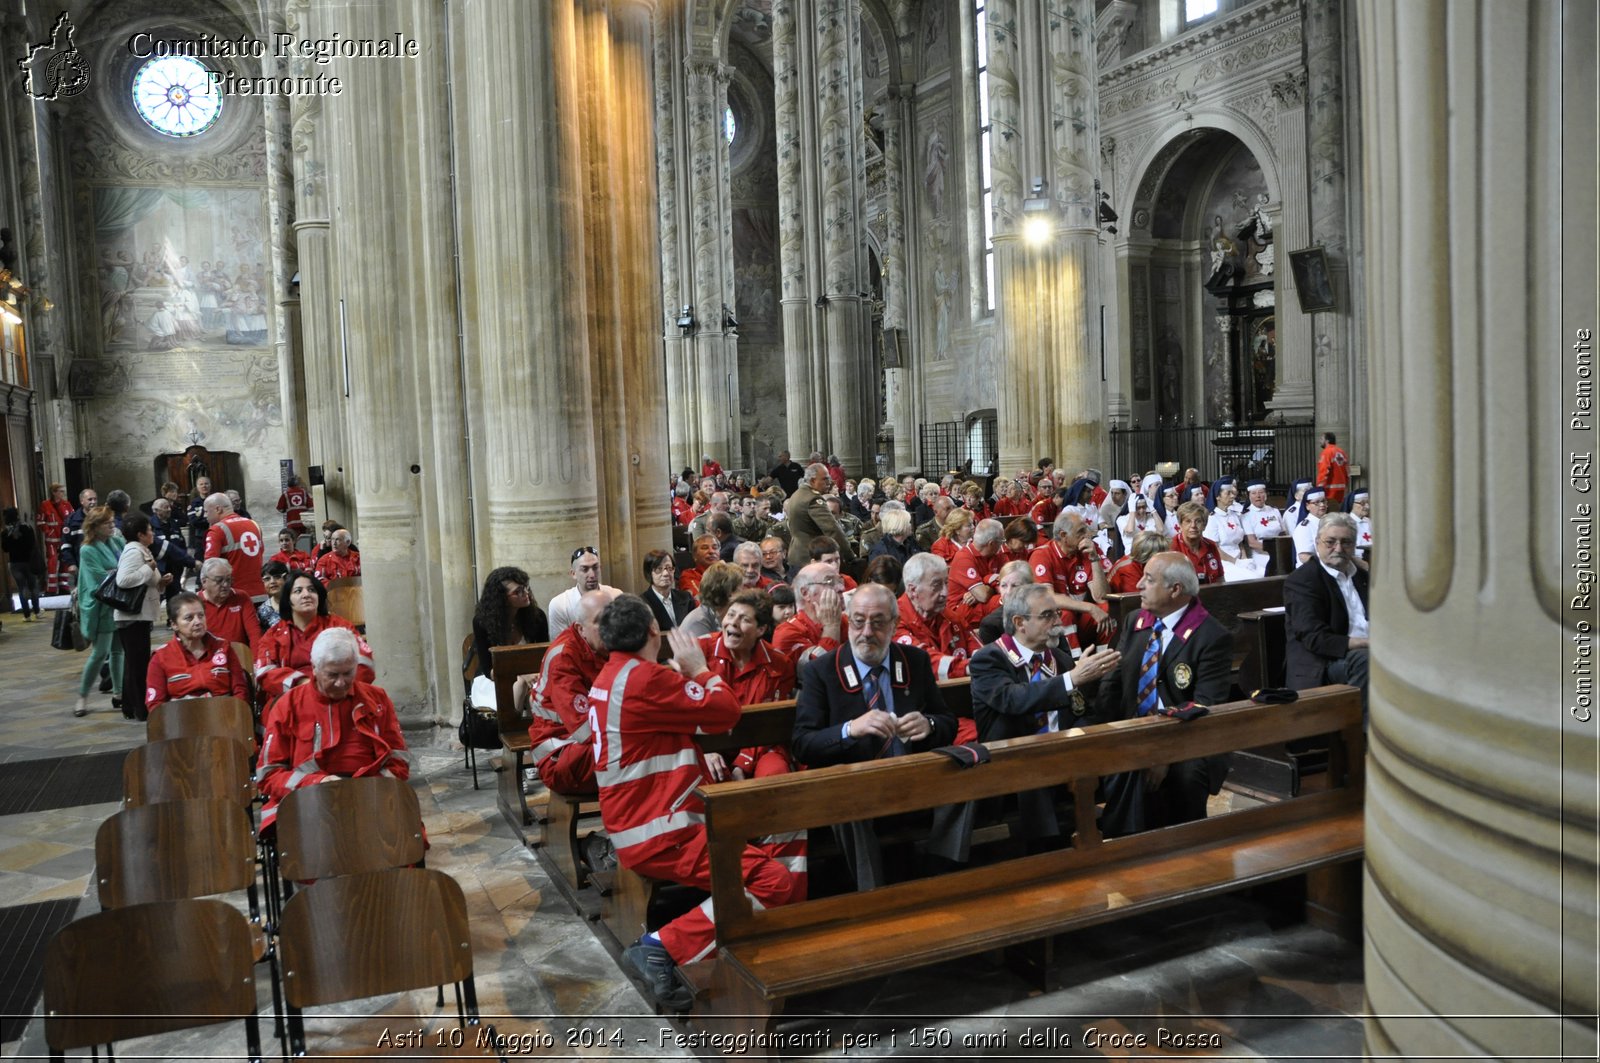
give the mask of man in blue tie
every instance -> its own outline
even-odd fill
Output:
[[[1082,722],[1106,722],[1226,701],[1230,690],[1232,638],[1197,599],[1198,579],[1192,566],[1182,554],[1164,551],[1149,559],[1139,584],[1142,606],[1122,634],[1118,667],[1101,683],[1094,711]],[[1117,775],[1101,780],[1107,803],[1100,822],[1103,835],[1114,836],[1205,818],[1207,796],[1218,792],[1227,774],[1228,757],[1221,755],[1183,761],[1161,769]]]
[[[909,645],[892,642],[899,610],[893,591],[877,584],[865,584],[854,593],[845,615],[846,644],[801,665],[791,752],[797,761],[812,768],[926,751],[953,742],[957,719],[945,707],[926,652]],[[885,881],[870,820],[840,830],[842,846],[860,889],[874,888]],[[928,852],[952,861],[965,860],[970,817],[953,813],[937,816]]]

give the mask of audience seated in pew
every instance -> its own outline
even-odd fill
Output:
[[[231,696],[248,701],[249,695],[245,674],[229,643],[207,631],[205,605],[198,596],[189,592],[181,592],[167,601],[167,617],[174,631],[173,639],[152,654],[145,679],[145,706],[148,713],[164,702],[194,697]]]
[[[673,667],[658,665],[661,635],[647,605],[635,596],[622,595],[608,605],[599,618],[600,634],[609,656],[589,695],[602,819],[621,865],[639,874],[709,891],[710,869],[701,801],[694,791],[708,781],[695,733],[730,730],[741,715],[738,699],[721,677],[709,669],[698,642],[679,628],[669,633]],[[677,967],[706,958],[715,948],[713,913],[709,900],[627,947],[623,959],[643,977],[660,1006],[682,1012],[692,1004],[694,994]],[[766,909],[789,902],[796,884],[788,868],[752,844],[744,852],[745,889]]]
[[[792,583],[798,609],[795,615],[778,626],[773,635],[773,647],[794,659],[797,669],[809,661],[837,649],[840,645],[843,608],[842,577],[833,567],[814,561],[800,569]]]
[[[1032,568],[1026,560],[1006,562],[1000,570],[997,596],[1002,603],[1015,589],[1035,583]],[[1002,609],[990,613],[979,627],[978,638],[982,645],[987,645],[997,640],[1005,631]]]
[[[579,600],[584,594],[603,588],[615,594],[623,593],[616,588],[604,585],[602,581],[602,562],[594,548],[590,546],[583,546],[572,551],[570,558],[570,569],[574,585],[550,599],[547,615],[549,635],[552,640],[576,621]]]
[[[1317,560],[1295,570],[1282,584],[1286,618],[1286,684],[1297,691],[1329,683],[1345,683],[1360,688],[1365,711],[1368,679],[1369,628],[1367,611],[1369,576],[1365,564],[1354,559],[1357,542],[1357,524],[1347,513],[1333,513],[1321,519],[1314,542]]]

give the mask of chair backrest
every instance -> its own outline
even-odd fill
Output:
[[[527,728],[531,718],[531,711],[523,711],[516,705],[513,689],[518,675],[539,673],[550,644],[550,642],[491,647],[492,669],[496,690],[497,716],[502,733],[508,733]]]
[[[154,741],[196,735],[216,735],[237,739],[253,747],[255,739],[253,714],[250,706],[240,699],[228,696],[183,699],[162,703],[151,713],[147,725],[147,740]]]
[[[217,799],[163,802],[120,810],[102,823],[95,838],[96,880],[101,905],[108,909],[152,902],[197,897],[248,889],[255,883],[255,841],[247,812],[234,802]]]
[[[244,674],[250,701],[253,707],[258,704],[258,686],[256,682],[254,667],[254,655],[251,648],[248,644],[240,642],[233,642],[230,647]]]
[[[478,665],[475,640],[473,634],[469,632],[463,641],[461,653],[462,661],[462,676],[464,697],[470,698],[472,683],[478,670]]]
[[[217,798],[248,808],[256,793],[252,775],[250,746],[236,739],[213,735],[196,735],[151,742],[132,749],[125,759],[123,770],[124,806],[133,807],[164,801]]]
[[[328,605],[330,612],[343,618],[358,628],[365,626],[361,576],[336,578],[327,584]]]
[[[253,966],[252,930],[241,912],[221,900],[185,899],[136,906],[89,915],[66,926],[49,942],[44,955],[43,998],[46,1043],[53,1052],[218,1023],[255,1013],[257,1007]]]
[[[279,927],[285,1002],[294,1009],[460,982],[472,975],[472,955],[467,914],[462,890],[450,876],[433,869],[405,868],[370,872],[322,881],[296,893],[283,906]]]
[[[414,864],[423,859],[424,847],[419,804],[415,793],[405,781],[384,776],[341,780],[300,789],[288,795],[278,807],[276,825],[278,864],[283,877],[295,881],[316,880]]]

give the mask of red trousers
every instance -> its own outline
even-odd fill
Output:
[[[711,887],[708,846],[704,829],[687,831],[684,843],[675,848],[639,862],[623,859],[624,865],[641,874],[709,891]],[[672,959],[680,965],[696,962],[710,954],[716,945],[712,901],[708,899],[660,929],[658,935]],[[786,867],[758,847],[748,845],[743,852],[743,875],[746,894],[758,909],[779,906],[795,899],[795,879]]]
[[[593,761],[593,746],[587,742],[576,742],[563,747],[543,759],[536,767],[536,772],[541,781],[553,792],[568,795],[591,794],[597,790]]]

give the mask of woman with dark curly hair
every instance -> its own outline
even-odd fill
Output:
[[[476,606],[473,622],[473,635],[479,676],[492,679],[492,647],[550,642],[548,619],[532,594],[528,573],[519,568],[506,566],[492,570],[488,575]]]

